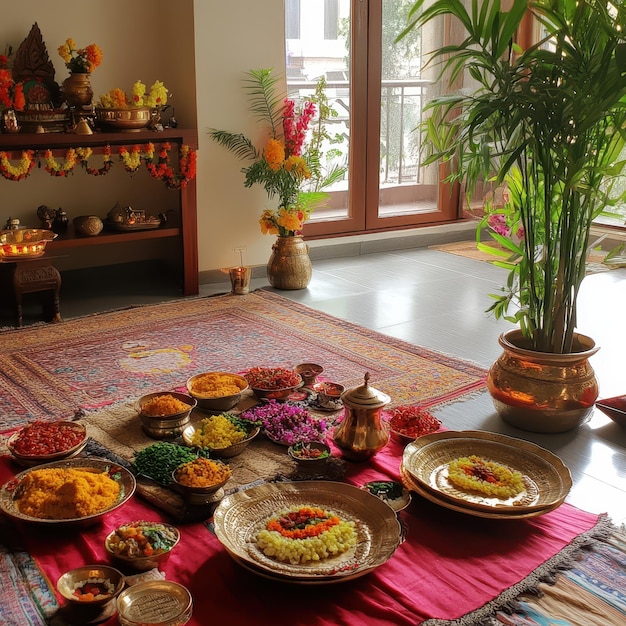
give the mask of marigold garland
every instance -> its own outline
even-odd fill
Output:
[[[64,177],[73,170],[78,160],[77,154],[75,148],[69,148],[65,155],[64,163],[60,164],[53,156],[52,150],[48,149],[44,152],[45,169],[47,172],[54,176]]]
[[[155,146],[151,143],[133,146],[130,151],[124,146],[119,148],[120,159],[126,171],[133,173],[138,170],[143,162],[153,178],[161,180],[171,189],[183,189],[196,175],[197,152],[188,145],[182,145],[179,150],[179,171],[175,173],[170,164],[169,153],[172,146],[166,142],[159,147],[158,163],[154,163]],[[103,165],[99,168],[91,167],[87,164],[94,151],[88,147],[69,148],[66,152],[62,163],[55,158],[51,149],[47,149],[43,155],[46,171],[53,176],[66,177],[79,163],[90,175],[99,176],[108,173],[113,165],[112,148],[107,145],[103,150]],[[27,177],[35,166],[36,154],[34,150],[23,151],[18,165],[11,164],[10,153],[0,150],[0,173],[5,179],[17,181]]]
[[[9,158],[9,154],[4,151],[0,152],[0,172],[5,179],[15,181],[21,180],[27,177],[30,173],[35,165],[34,152],[33,150],[22,151],[21,157],[18,165],[13,165]]]
[[[125,146],[121,146],[119,149],[120,160],[122,161],[124,167],[128,172],[133,173],[138,170],[143,160],[144,161],[151,161],[154,155],[154,144],[148,143],[143,148],[138,145],[133,146],[130,152]]]
[[[87,173],[96,176],[104,175],[109,172],[113,164],[111,147],[107,145],[104,149],[103,156],[103,164],[101,168],[88,167],[88,161],[94,151],[90,148],[77,148],[76,151],[81,164]]]

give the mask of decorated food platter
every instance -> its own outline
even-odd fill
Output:
[[[434,504],[456,512],[461,513],[480,518],[496,520],[517,520],[537,517],[558,508],[559,504],[553,505],[544,509],[527,511],[507,510],[498,509],[485,510],[468,507],[440,497],[434,491],[430,491],[424,488],[401,466],[400,469],[402,484],[410,491],[415,493]]]
[[[408,444],[403,455],[403,468],[420,490],[435,495],[438,501],[448,501],[467,509],[513,513],[543,512],[563,503],[572,485],[571,476],[568,469],[556,455],[532,443],[497,434],[480,431],[450,431],[423,436]],[[474,475],[481,479],[472,481]]]
[[[74,458],[72,459],[52,462],[27,469],[18,474],[0,488],[0,510],[13,519],[43,525],[86,526],[94,524],[129,500],[135,491],[136,482],[132,473],[122,466],[105,459],[93,458]],[[54,515],[55,510],[60,510],[61,504],[53,501],[46,505],[41,516],[24,512],[28,489],[35,480],[41,470],[72,470],[90,475],[89,484],[95,480],[116,485],[111,492],[110,500],[100,509],[95,508],[82,514],[70,516],[65,515],[66,509],[59,515]],[[72,506],[80,507],[80,499],[77,492],[72,499]],[[64,478],[59,471],[58,480],[63,482]],[[91,498],[92,492],[86,498]]]
[[[401,541],[401,528],[394,511],[381,500],[367,491],[348,484],[329,481],[304,481],[298,482],[268,483],[226,496],[217,508],[214,515],[215,534],[233,559],[250,570],[271,578],[307,584],[319,584],[340,582],[366,574],[387,561],[393,554]],[[345,546],[345,550],[314,560],[302,555],[285,559],[275,555],[281,553],[267,547],[278,535],[270,536],[267,529],[279,528],[279,522],[291,515],[295,517],[304,515],[311,509],[317,512],[318,520],[334,517],[341,521],[337,524],[338,532],[346,531],[339,543]],[[278,537],[278,546],[290,543]]]

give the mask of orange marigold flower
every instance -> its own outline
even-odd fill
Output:
[[[285,149],[282,142],[273,138],[268,139],[268,140],[264,150],[264,157],[269,166],[272,171],[277,171],[282,165],[285,159]]]
[[[310,170],[307,165],[305,160],[299,156],[292,155],[287,158],[285,162],[285,168],[286,170],[294,173],[297,177],[304,179],[310,178],[311,174]]]

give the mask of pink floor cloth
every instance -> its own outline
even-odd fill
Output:
[[[194,610],[190,626],[210,623],[288,625],[399,625],[414,626],[430,620],[454,620],[494,601],[510,587],[520,593],[522,580],[534,588],[536,570],[557,555],[564,555],[569,544],[581,542],[583,534],[599,525],[599,516],[586,513],[566,504],[546,515],[524,520],[490,520],[450,511],[429,502],[414,494],[412,504],[399,514],[408,536],[391,559],[371,573],[355,580],[331,585],[305,585],[278,583],[247,572],[232,560],[204,523],[180,524],[182,539],[163,569],[167,578],[185,585],[193,594]],[[23,541],[53,585],[62,573],[80,565],[108,561],[103,542],[107,534],[119,524],[140,519],[171,521],[135,495],[128,503],[108,516],[101,524],[82,530],[43,529],[29,525],[19,525]],[[371,462],[350,465],[348,480],[357,486],[371,480],[398,479],[402,447],[391,441]],[[3,484],[20,470],[5,456],[0,461],[0,480]],[[117,625],[117,618],[111,618],[106,625]]]

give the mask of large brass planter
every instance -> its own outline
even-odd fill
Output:
[[[312,266],[308,246],[301,236],[291,236],[289,237],[278,237],[272,248],[272,252],[267,267],[267,275],[270,285],[278,289],[289,290],[303,289],[307,287],[312,277]]]
[[[503,353],[492,366],[488,374],[487,385],[497,411],[504,421],[523,430],[541,433],[558,433],[575,429],[590,419],[598,393],[598,383],[588,359],[599,350],[593,340],[584,335],[576,334],[575,341],[577,351],[569,354],[556,354],[532,351],[519,329],[502,334],[499,338]]]

